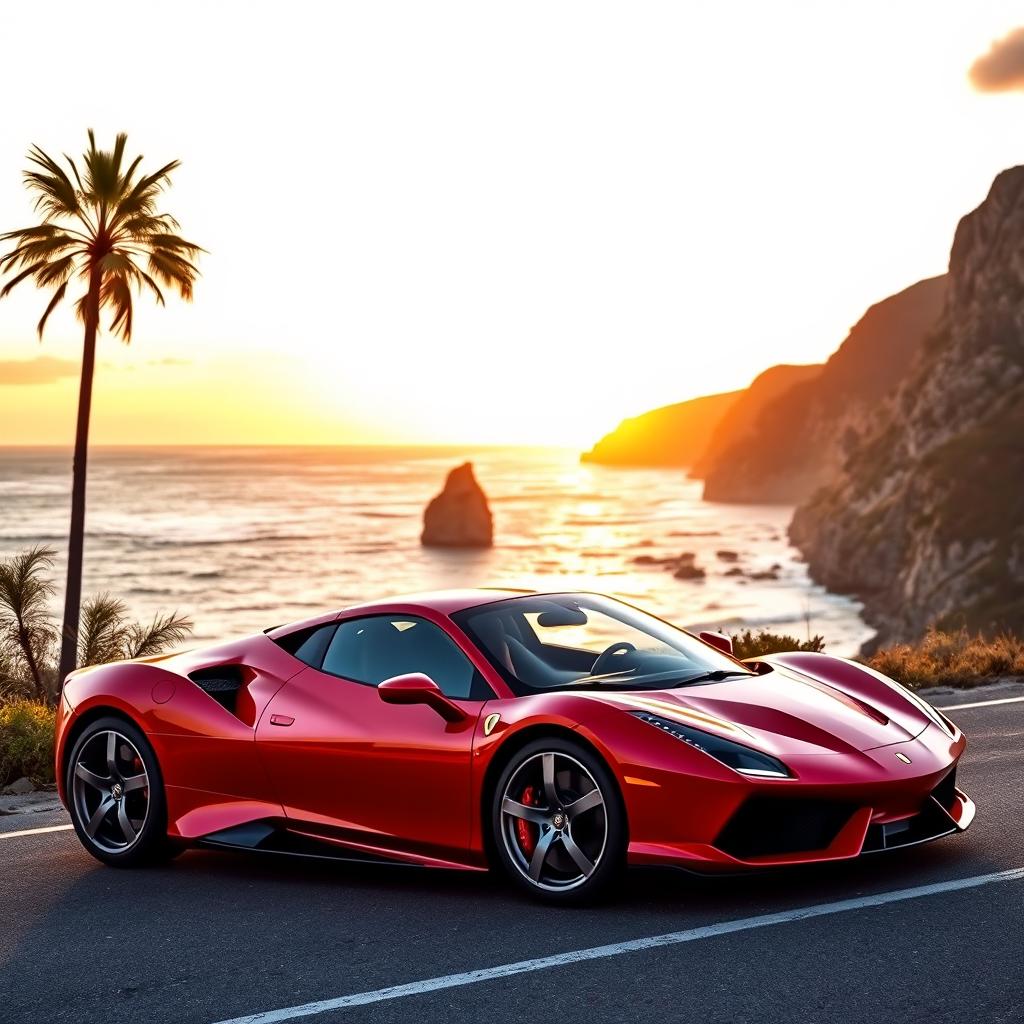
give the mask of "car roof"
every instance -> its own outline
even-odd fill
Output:
[[[300,630],[327,623],[354,613],[386,613],[399,610],[407,614],[415,610],[428,609],[443,615],[449,615],[465,609],[500,601],[519,595],[538,593],[534,590],[496,587],[440,590],[401,595],[360,603],[321,613],[303,620],[299,620],[265,629],[264,633],[274,640]]]
[[[341,608],[340,613],[347,615],[353,612],[364,612],[383,611],[393,608],[423,607],[448,615],[465,609],[499,601],[518,595],[537,593],[532,589],[496,588],[473,588],[440,590],[400,595]]]

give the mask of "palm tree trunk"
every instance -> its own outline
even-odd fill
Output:
[[[90,275],[89,291],[86,306],[83,352],[73,465],[71,517],[62,641],[58,672],[58,689],[62,687],[66,676],[76,668],[82,582],[88,446],[96,337],[98,325],[101,270],[95,265]]]

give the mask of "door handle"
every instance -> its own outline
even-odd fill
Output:
[[[285,727],[293,725],[294,719],[292,716],[277,714],[272,714],[270,717],[270,724],[272,725]]]

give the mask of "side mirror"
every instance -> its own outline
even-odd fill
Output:
[[[720,633],[705,631],[701,631],[698,636],[700,640],[714,647],[728,655],[733,656],[733,645],[730,637]]]
[[[447,722],[456,723],[466,719],[465,713],[442,693],[437,684],[429,677],[422,673],[409,673],[396,676],[383,681],[378,685],[377,690],[381,700],[386,703],[396,705],[408,705],[421,704],[429,706]]]

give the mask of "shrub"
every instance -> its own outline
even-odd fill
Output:
[[[866,664],[912,689],[933,686],[972,687],[1006,676],[1024,676],[1024,641],[1007,633],[990,638],[963,630],[947,632],[932,629],[918,644],[896,644],[863,659]]]
[[[55,712],[44,704],[23,698],[15,698],[0,704],[0,787],[25,775],[36,784],[53,783],[54,779],[54,746]]]
[[[795,651],[822,652],[825,646],[824,637],[817,635],[806,641],[800,641],[794,637],[782,634],[778,634],[762,629],[755,633],[748,629],[742,633],[731,637],[735,657],[741,660],[748,658],[777,653]]]

